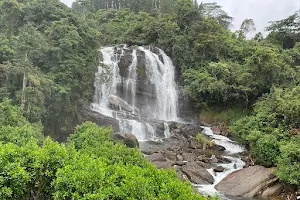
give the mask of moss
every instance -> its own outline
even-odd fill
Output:
[[[138,65],[137,68],[137,74],[140,76],[145,76],[145,71],[143,66],[142,65]]]

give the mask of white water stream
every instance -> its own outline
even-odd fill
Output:
[[[227,197],[226,197],[220,193],[215,189],[215,186],[224,178],[231,173],[240,169],[242,169],[245,164],[239,157],[235,157],[234,154],[240,153],[244,151],[244,148],[235,142],[224,136],[220,135],[213,134],[213,131],[208,127],[201,127],[205,129],[204,130],[203,133],[212,138],[215,143],[216,144],[222,146],[226,148],[226,153],[229,155],[224,157],[231,160],[231,163],[225,164],[217,164],[220,166],[224,167],[225,171],[216,173],[211,169],[208,170],[210,174],[214,177],[214,184],[210,185],[195,185],[202,194],[209,195],[217,195],[221,197],[223,198],[221,199],[231,199]]]

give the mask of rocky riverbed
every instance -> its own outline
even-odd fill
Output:
[[[210,128],[192,124],[169,123],[171,137],[162,140],[157,142],[152,141],[140,142],[140,149],[147,159],[158,167],[163,169],[174,168],[179,178],[186,181],[190,181],[200,192],[209,195],[217,194],[223,199],[249,198],[258,197],[263,197],[265,198],[280,195],[285,187],[280,183],[278,179],[274,174],[274,169],[268,169],[262,166],[247,166],[252,164],[247,162],[246,155],[243,151],[243,148],[229,139],[223,136],[214,134]],[[198,134],[201,134],[201,141]],[[207,132],[209,129],[211,132]],[[228,148],[227,150],[224,146]]]

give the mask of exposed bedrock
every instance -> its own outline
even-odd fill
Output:
[[[252,166],[232,173],[225,178],[218,184],[216,185],[216,189],[220,191],[224,194],[229,196],[244,197],[250,197],[248,198],[259,196],[267,197],[279,195],[283,189],[283,185],[279,183],[278,178],[274,174],[274,169],[266,168],[262,166]]]

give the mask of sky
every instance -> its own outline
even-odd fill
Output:
[[[222,6],[225,11],[232,17],[234,18],[233,27],[231,27],[235,30],[239,28],[243,20],[247,18],[253,19],[255,23],[257,31],[255,32],[263,32],[269,21],[274,21],[283,19],[295,13],[295,11],[300,10],[300,0],[198,0],[198,2],[215,2]],[[73,0],[60,0],[69,6],[73,5],[72,4]]]

